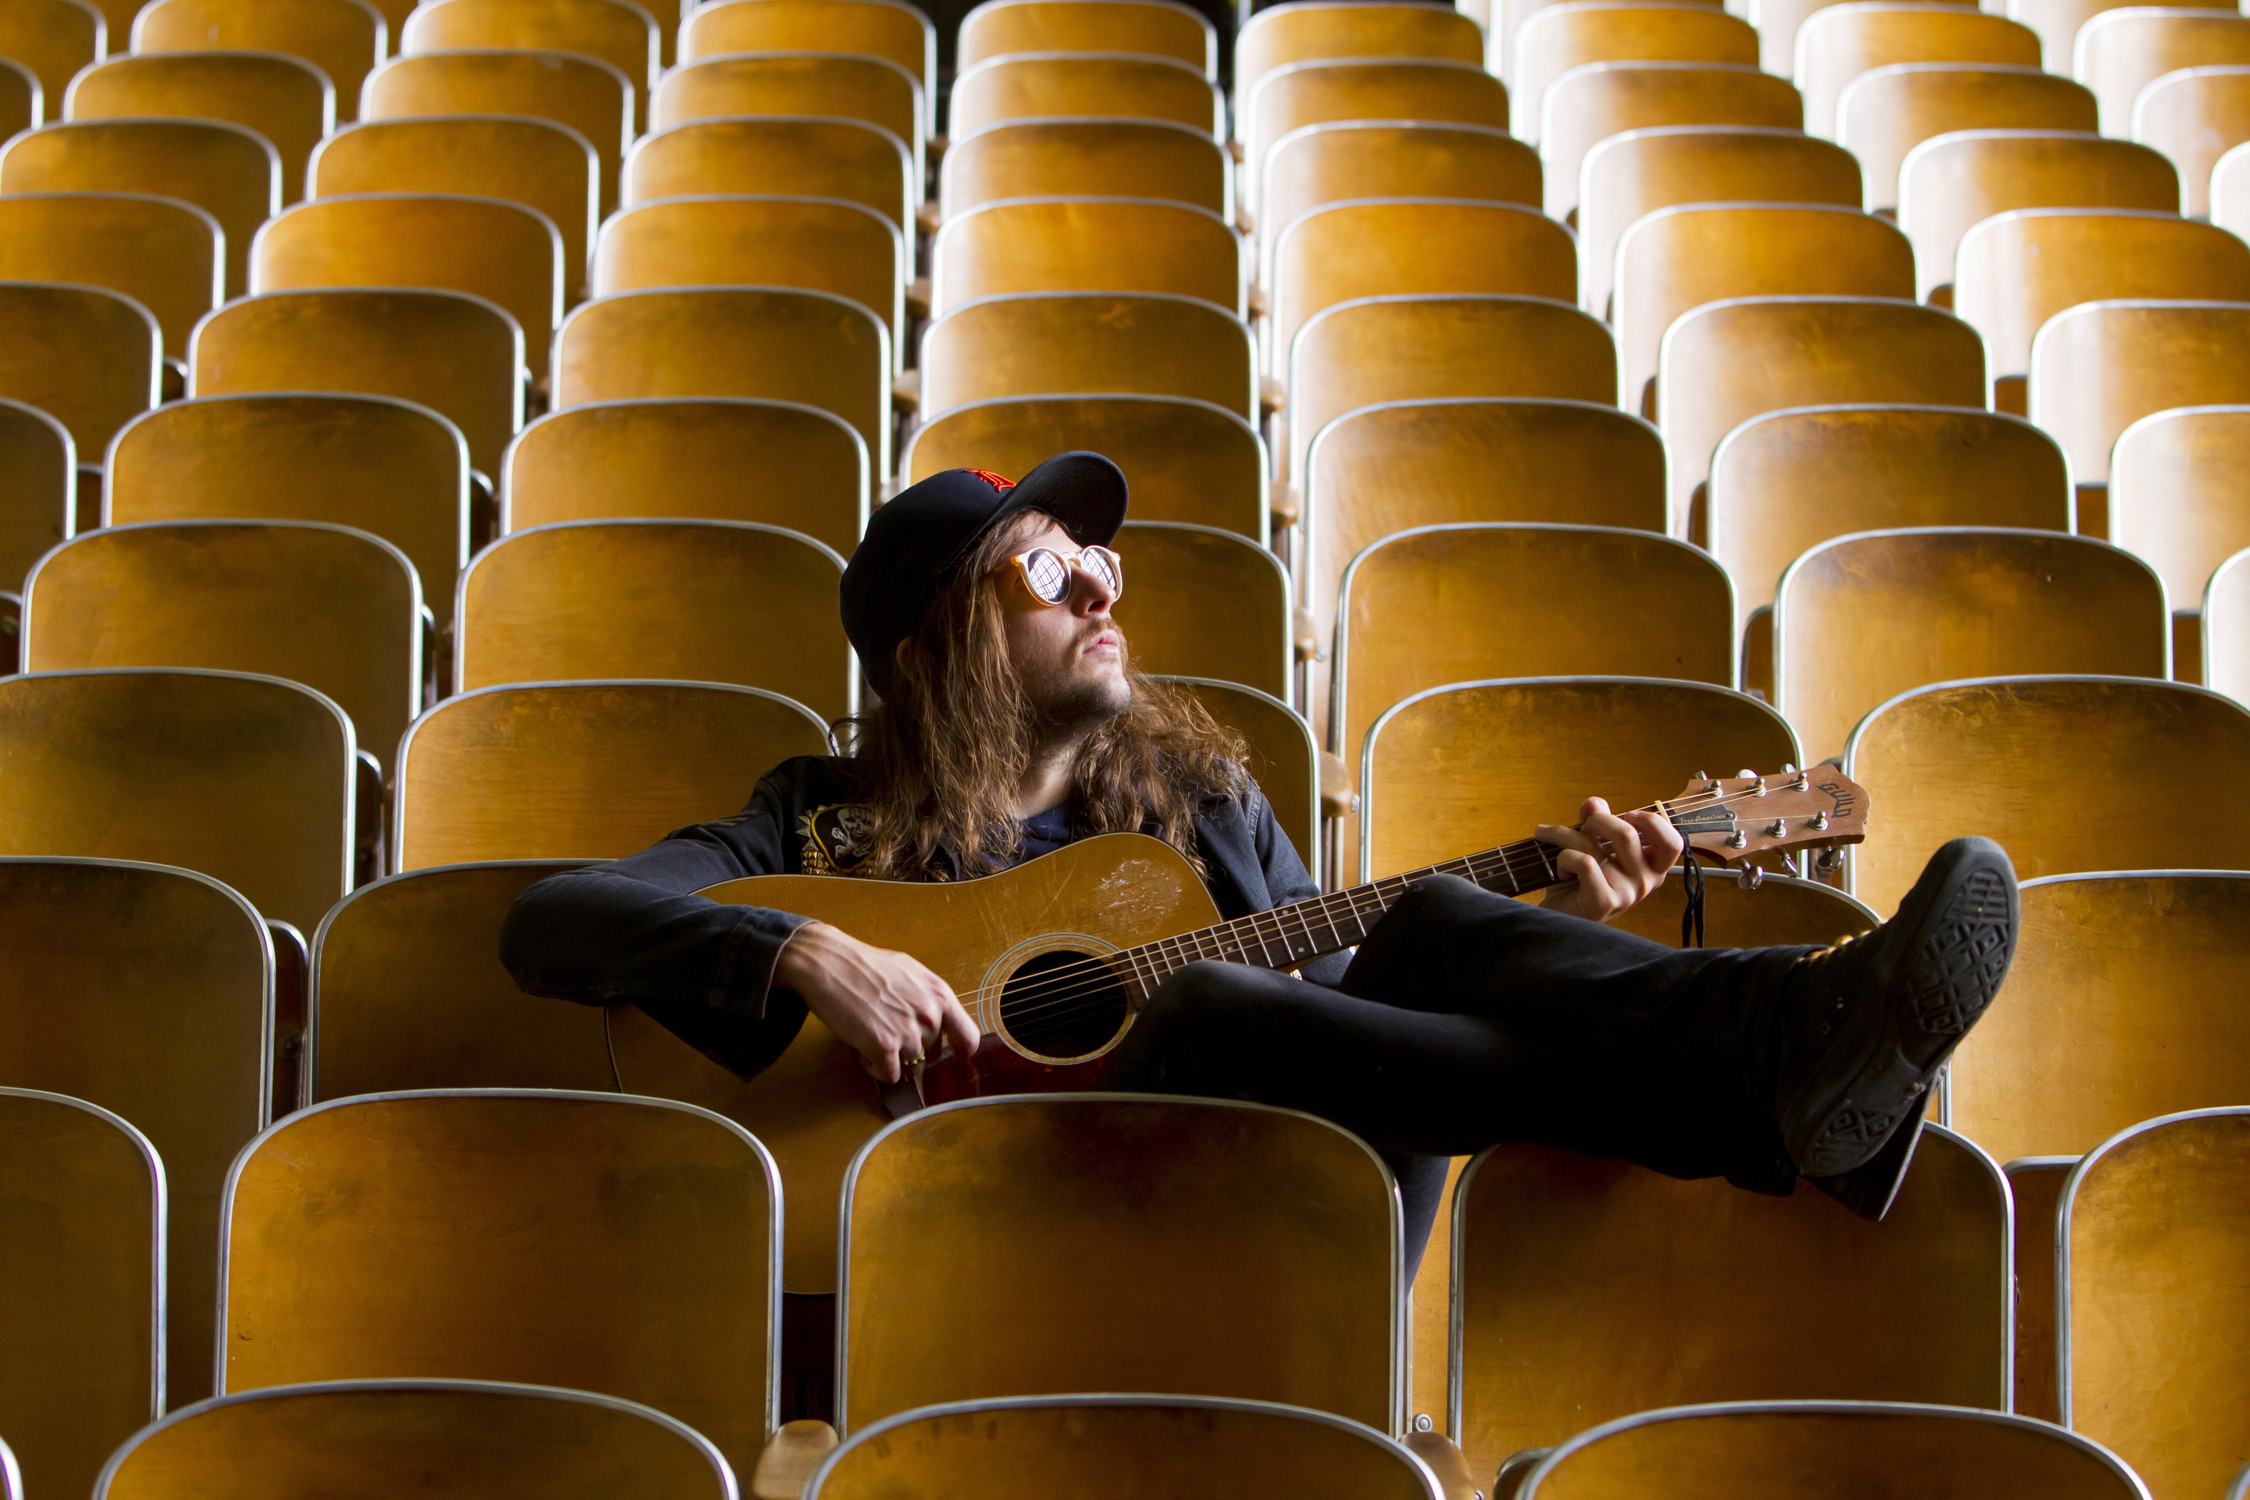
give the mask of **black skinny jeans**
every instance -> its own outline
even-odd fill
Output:
[[[1679,1178],[1725,1176],[1745,1188],[1787,1194],[1796,1180],[1771,1114],[1770,1020],[1788,967],[1808,949],[1682,950],[1487,892],[1454,876],[1421,880],[1373,927],[1336,991],[1252,966],[1210,962],[1190,965],[1157,990],[1120,1046],[1107,1081],[1116,1089],[1250,1100],[1314,1113],[1356,1133],[1384,1154],[1401,1180],[1409,1264],[1417,1263],[1439,1205],[1447,1159],[1503,1143],[1545,1145],[1634,1162]]]

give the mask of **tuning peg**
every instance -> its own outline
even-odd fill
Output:
[[[1797,773],[1798,767],[1792,763],[1784,763],[1781,769],[1784,775],[1792,775]]]

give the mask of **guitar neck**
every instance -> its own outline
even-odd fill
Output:
[[[1554,860],[1556,846],[1530,839],[1388,877],[1355,888],[1251,914],[1242,918],[1111,954],[1108,963],[1124,972],[1137,1005],[1173,974],[1195,961],[1218,960],[1283,971],[1360,944],[1376,923],[1413,883],[1433,875],[1455,875],[1502,895],[1517,897],[1555,885],[1560,880]]]

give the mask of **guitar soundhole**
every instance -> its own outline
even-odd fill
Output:
[[[1123,1027],[1128,1017],[1128,997],[1111,968],[1083,952],[1049,951],[1032,956],[1005,982],[1000,1005],[1004,1027],[1020,1048],[1045,1058],[1064,1059],[1080,1057],[1103,1048]]]

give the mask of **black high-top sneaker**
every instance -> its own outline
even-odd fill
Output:
[[[1989,1004],[2007,972],[2016,940],[2018,906],[2015,876],[2004,850],[1986,838],[1961,838],[1937,850],[1891,920],[1863,936],[1805,956],[1791,968],[1776,1017],[1774,1116],[1790,1158],[1801,1174],[1867,1218],[1882,1218],[1906,1173],[1936,1074]]]

